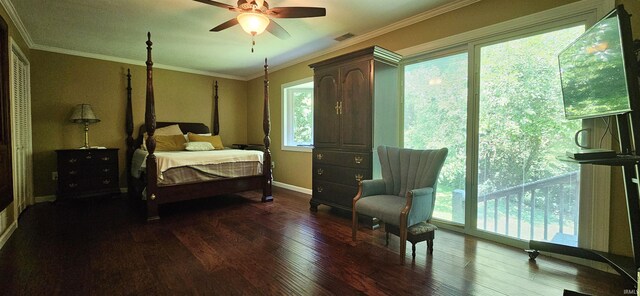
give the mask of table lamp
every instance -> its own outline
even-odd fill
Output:
[[[79,104],[74,107],[70,120],[71,122],[84,124],[85,137],[84,146],[80,148],[86,149],[90,148],[89,143],[89,135],[88,137],[89,125],[91,123],[96,123],[100,121],[95,115],[90,105],[88,104]]]

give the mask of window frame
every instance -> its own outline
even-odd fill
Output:
[[[281,87],[282,111],[282,136],[281,149],[284,151],[294,151],[311,153],[313,148],[313,134],[310,144],[297,143],[293,142],[293,107],[293,96],[290,90],[295,89],[304,84],[311,84],[311,88],[304,87],[305,90],[310,89],[312,97],[313,98],[314,94],[313,77],[308,77],[298,80],[282,84]],[[313,133],[313,118],[311,120],[311,128]],[[313,117],[313,111],[311,116]]]

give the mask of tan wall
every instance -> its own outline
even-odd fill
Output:
[[[308,68],[308,64],[372,45],[378,45],[391,50],[399,50],[487,26],[573,2],[573,0],[558,1],[552,0],[532,1],[484,0],[475,4],[386,34],[344,49],[339,50],[323,56],[305,61],[296,65],[270,73],[270,90],[272,129],[272,152],[276,167],[274,171],[274,180],[280,182],[306,188],[311,188],[311,153],[290,152],[281,150],[282,137],[281,84],[312,76],[313,72]],[[631,252],[626,207],[619,168],[615,168],[612,178],[610,251],[614,253],[630,256]],[[249,82],[249,114],[259,114],[255,101],[262,92],[262,78],[257,78]],[[249,141],[257,141],[261,138],[258,116],[249,116]],[[616,2],[624,4],[629,12],[635,15],[640,15],[640,2],[630,0],[619,0]],[[640,38],[640,18],[632,18],[635,38]]]
[[[126,70],[130,67],[132,74],[132,100],[135,130],[134,137],[138,128],[144,121],[146,74],[144,66],[126,64],[34,50],[31,57],[32,71],[32,107],[34,163],[34,187],[36,196],[54,195],[56,186],[51,177],[51,172],[56,171],[56,159],[55,150],[81,147],[84,142],[83,126],[68,121],[73,106],[80,103],[90,103],[101,122],[90,125],[89,136],[91,145],[119,148],[121,187],[125,187],[126,175],[124,171],[125,145]],[[154,86],[156,114],[157,121],[179,121],[202,122],[211,127],[212,123],[213,77],[159,69],[154,69]],[[219,83],[221,135],[224,143],[245,142],[247,129],[246,82],[227,79],[218,79]]]
[[[281,85],[285,83],[313,76],[313,72],[305,64],[300,64],[293,67],[273,73],[269,73],[269,91],[271,126],[271,143],[272,161],[275,162],[275,169],[273,170],[274,180],[280,182],[305,188],[311,188],[311,168],[310,153],[303,152],[281,151],[282,139],[282,110]],[[263,76],[249,81],[248,112],[254,116],[249,116],[248,127],[249,125],[248,136],[249,142],[254,143],[263,143],[264,134],[262,130],[263,94],[264,82]]]
[[[23,38],[18,31],[15,25],[7,13],[1,5],[0,8],[0,15],[5,21],[8,25],[9,31],[9,35],[29,60],[31,53]],[[6,209],[1,212],[6,213],[6,225],[8,226],[17,220],[17,216],[14,210],[14,203],[10,203]],[[7,229],[0,229],[0,237],[2,237]]]

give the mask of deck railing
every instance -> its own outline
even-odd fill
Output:
[[[579,184],[578,171],[573,172],[497,191],[478,197],[478,228],[520,238],[549,240],[550,228],[553,228],[553,234],[563,236],[573,236],[577,235],[578,220]],[[515,233],[509,228],[515,226],[517,229]],[[528,210],[528,217],[524,217]],[[529,232],[525,238],[525,231]]]

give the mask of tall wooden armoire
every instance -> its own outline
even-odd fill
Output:
[[[352,200],[357,193],[359,180],[375,178],[380,178],[379,162],[375,150],[380,145],[398,146],[400,142],[400,107],[398,62],[402,59],[400,55],[380,47],[374,46],[309,65],[314,69],[314,138],[313,161],[313,191],[310,207],[312,211],[317,211],[318,204],[324,204],[332,207],[350,211],[352,207]]]

